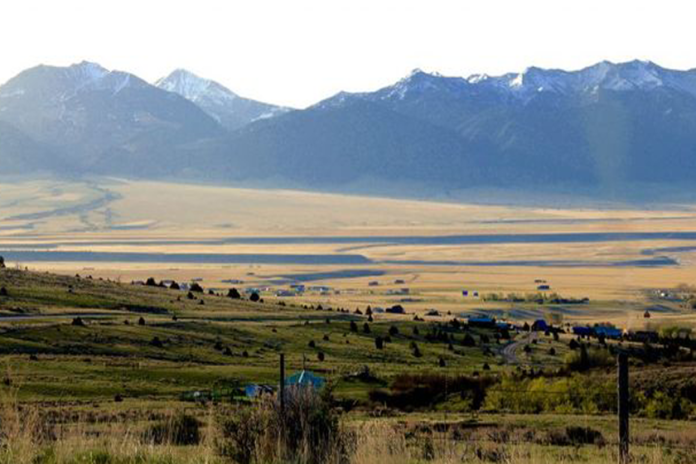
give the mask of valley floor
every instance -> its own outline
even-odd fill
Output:
[[[692,390],[696,369],[688,343],[672,351],[627,341],[582,340],[595,364],[589,372],[568,371],[579,356],[569,327],[606,322],[631,331],[696,327],[696,313],[687,297],[696,282],[696,209],[691,205],[671,205],[654,209],[606,208],[570,209],[465,205],[282,191],[268,191],[108,180],[96,184],[49,181],[0,183],[0,252],[9,266],[0,272],[0,310],[1,412],[5,447],[0,447],[0,463],[223,463],[218,443],[220,413],[249,404],[243,389],[250,384],[278,385],[279,353],[286,354],[288,374],[307,369],[326,379],[341,410],[340,426],[352,429],[350,463],[423,462],[616,462],[614,353],[626,348],[637,355],[630,372],[636,397],[632,447],[639,463],[691,463],[696,453]],[[520,325],[542,318],[567,330],[559,335],[512,330],[509,339],[489,328],[461,327],[451,322],[479,313]],[[144,440],[143,432],[184,414],[197,418],[202,437],[192,446]],[[452,382],[485,383],[487,403],[476,405],[464,390],[452,392]],[[141,284],[150,278],[203,286],[202,294]],[[434,390],[399,391],[406,374],[420,387]],[[401,304],[407,314],[389,314],[378,309]],[[245,289],[256,289],[264,302],[251,302]],[[242,300],[225,296],[232,286],[242,291]],[[404,407],[403,398],[433,401]],[[673,402],[676,391],[686,402]],[[539,293],[543,299],[521,297]]]

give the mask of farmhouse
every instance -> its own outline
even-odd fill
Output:
[[[603,336],[606,338],[616,339],[620,339],[623,334],[622,330],[614,327],[604,326],[598,326],[594,328],[594,334],[598,337]]]
[[[497,327],[496,326],[496,322],[495,318],[493,318],[486,316],[477,316],[475,317],[469,317],[468,322],[469,327],[493,328]]]

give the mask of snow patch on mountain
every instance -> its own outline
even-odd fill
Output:
[[[193,102],[196,103],[206,100],[220,104],[227,102],[236,100],[240,98],[237,94],[214,81],[202,78],[189,71],[182,69],[177,69],[168,76],[157,81],[155,85],[161,89],[176,93]]]

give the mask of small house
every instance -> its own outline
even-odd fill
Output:
[[[279,290],[276,294],[277,297],[293,297],[298,295],[293,291],[289,290]]]
[[[326,383],[325,379],[312,373],[311,371],[304,370],[296,373],[285,379],[285,385],[292,387],[310,387],[314,389],[319,389],[323,387]]]
[[[532,331],[541,332],[545,332],[550,329],[549,328],[549,327],[545,320],[541,319],[537,319],[532,325],[531,329]]]
[[[614,327],[604,326],[598,326],[594,328],[594,332],[597,337],[604,336],[605,338],[616,339],[620,339],[623,334],[622,330]]]
[[[592,335],[593,335],[593,331],[591,328],[583,326],[576,326],[572,328],[573,335],[582,336],[588,337]]]
[[[245,395],[249,398],[257,398],[269,394],[267,395],[273,394],[274,390],[272,386],[267,385],[255,384],[250,384],[245,387]]]

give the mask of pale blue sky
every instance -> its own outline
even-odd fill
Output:
[[[696,67],[696,30],[693,26],[696,8],[689,0],[582,0],[432,0],[422,1],[400,0],[255,0],[251,1],[217,0],[178,1],[174,0],[3,0],[0,6],[0,83],[24,69],[39,63],[62,65],[89,59],[110,68],[130,71],[152,81],[179,66],[216,80],[242,95],[274,103],[303,107],[343,90],[354,91],[371,90],[391,83],[417,67],[450,75],[493,74],[522,70],[531,65],[576,69],[604,59],[623,61],[636,58],[653,60],[664,66],[682,69]]]

